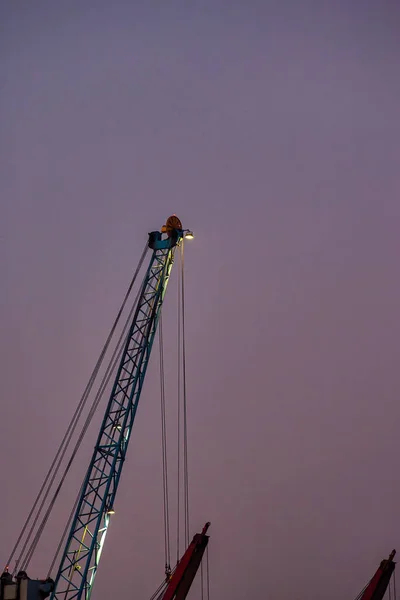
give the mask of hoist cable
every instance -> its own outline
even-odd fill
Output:
[[[94,404],[91,410],[94,413],[109,382],[111,376],[114,372],[116,367],[120,360],[127,340],[127,335],[126,333],[132,321],[134,311],[137,307],[140,295],[144,288],[144,279],[137,293],[135,300],[129,313],[112,357],[108,368],[99,387]],[[77,507],[82,490],[82,488],[77,497],[73,508],[70,514],[66,524],[61,538],[49,569],[48,576],[50,575],[67,534]],[[82,439],[89,423],[88,423],[81,435]],[[90,519],[92,512],[92,508],[86,518]],[[107,460],[105,456],[103,468]]]
[[[167,584],[166,580],[164,580],[150,598],[150,600],[158,600],[159,597],[160,599],[161,594],[163,594],[167,585]]]
[[[203,561],[202,559],[200,564],[201,582],[201,600],[204,600],[204,582],[203,565]]]
[[[393,583],[394,595],[394,599],[397,600],[396,583],[396,574],[394,569],[393,574]]]
[[[181,485],[183,485],[183,529],[185,544],[188,547],[190,530],[189,527],[189,488],[188,465],[188,442],[187,419],[187,397],[186,374],[185,319],[184,256],[184,244],[183,239],[180,248],[180,268],[178,272],[178,380],[178,391],[177,442],[178,446],[177,453],[178,470],[177,483],[177,502],[178,506],[177,525],[177,562],[180,557],[179,553],[181,526]],[[183,455],[183,469],[181,462],[181,452]]]
[[[157,589],[153,594],[149,600],[159,600],[165,592],[170,580],[170,578],[164,580],[163,581]],[[170,577],[175,573],[177,567],[173,567],[175,568],[171,571],[171,573]]]
[[[80,411],[83,407],[86,401],[88,393],[93,383],[91,377],[79,404],[73,416],[73,418],[66,432],[54,459],[32,507],[25,522],[8,560],[8,565],[10,564],[16,551],[27,528],[44,490],[46,486],[60,454],[63,450],[63,448],[75,420],[79,418]],[[14,575],[17,570],[23,554],[28,543],[32,532],[32,527],[31,529],[22,548],[21,553],[16,562],[13,573]],[[40,508],[37,516],[34,521],[33,528],[41,511]],[[48,494],[47,490],[44,500],[46,500]],[[92,374],[93,375],[95,373],[97,364]]]
[[[68,437],[68,443],[72,434],[73,434],[74,428],[84,406],[94,381],[94,377],[98,370],[98,363],[97,363],[93,371],[90,379],[66,432],[39,492],[17,540],[8,561],[9,565],[30,521],[42,494],[48,482],[52,472],[61,453],[61,461],[67,448],[66,441]],[[48,495],[51,485],[55,478],[53,477],[47,490],[39,510],[29,533],[22,548],[21,553],[16,562],[13,575],[17,570],[22,556],[28,543],[35,525],[42,509],[44,503]],[[102,360],[103,352],[102,352],[98,361]],[[56,474],[59,467],[58,463],[55,473]]]
[[[210,580],[209,561],[209,551],[208,546],[207,544],[206,552],[207,578],[207,600],[210,600]]]
[[[158,600],[158,598],[160,598],[161,593],[163,593],[165,589],[167,584],[164,579],[164,581],[163,582],[156,591],[151,597],[150,600]]]
[[[108,384],[122,353],[125,334],[137,302],[137,297],[127,318],[126,322],[103,378],[83,427],[75,445],[74,449],[65,469],[60,482],[54,494],[39,528],[27,554],[26,555],[23,569],[26,570],[46,524],[72,464],[83,440],[86,432],[92,420]],[[79,497],[78,495],[74,507],[74,513]],[[61,543],[64,538],[64,534],[61,539]],[[70,526],[70,518],[68,523]]]
[[[354,600],[360,600],[365,591],[371,582],[373,580],[370,580],[364,587],[356,597]]]
[[[159,351],[160,379],[161,413],[161,434],[163,479],[163,502],[164,524],[165,565],[165,570],[167,576],[170,572],[171,568],[170,541],[169,506],[168,471],[166,414],[165,391],[164,358],[163,331],[162,322],[162,316],[160,313],[159,324]]]
[[[147,252],[147,243],[138,264],[124,298],[102,350],[90,377],[89,381],[84,391],[64,436],[34,503],[11,554],[8,564],[10,563],[21,540],[24,535],[41,497],[46,487],[47,489],[39,507],[34,520],[15,565],[14,574],[18,567],[31,537],[39,517],[63,460],[72,438],[94,383],[102,364],[103,360],[127,302],[140,270]],[[26,557],[31,557],[32,553],[32,543]],[[55,494],[58,495],[60,486]]]
[[[123,339],[137,301],[140,289],[127,318],[125,324],[107,368],[102,380],[83,427],[76,443],[74,449],[65,469],[63,475],[44,516],[33,541],[25,557],[24,562],[23,569],[26,570],[49,517],[51,513],[57,498],[86,432],[96,411],[100,401],[118,360],[118,357],[114,360],[117,354],[122,352],[122,346],[119,348]],[[145,256],[145,251],[135,273],[134,279],[136,279],[138,273]],[[128,298],[133,285],[133,283],[131,283],[124,301],[123,307],[125,307]],[[118,315],[118,321],[122,312],[121,308]]]
[[[75,426],[70,434],[69,438],[62,452],[58,463],[45,494],[42,500],[39,511],[38,511],[22,549],[18,562],[22,561],[22,570],[26,571],[28,565],[46,524],[57,497],[60,491],[66,476],[72,463],[73,455],[69,460],[63,476],[58,485],[55,493],[44,516],[31,544],[25,556],[23,554],[30,539],[39,518],[41,512],[46,501],[65,455],[75,430]],[[94,382],[94,378],[88,390],[90,392]],[[97,377],[98,369],[94,376]],[[86,403],[87,397],[86,397],[84,405]],[[77,418],[79,419],[81,415]]]
[[[185,513],[185,539],[186,545],[188,545],[190,532],[189,525],[189,480],[188,457],[188,441],[187,418],[187,397],[186,374],[186,342],[185,329],[185,296],[184,273],[184,244],[182,241],[181,250],[181,308],[182,330],[182,374],[183,408],[183,447],[184,469],[184,491]]]
[[[178,293],[177,304],[178,308],[177,321],[177,355],[178,359],[177,372],[177,533],[177,539],[176,548],[177,552],[176,561],[180,561],[180,501],[181,491],[180,487],[181,475],[181,461],[180,457],[181,453],[181,270],[178,268]]]
[[[105,373],[100,384],[88,416],[82,429],[71,457],[70,462],[74,459],[77,452],[86,432],[102,398],[112,375],[115,371],[117,365],[120,360],[126,340],[127,332],[131,322],[134,311],[137,305],[141,289],[140,287],[127,317],[123,328],[116,345]],[[80,497],[82,488],[77,496],[72,510],[66,524],[55,554],[49,569],[49,577],[68,531]],[[65,471],[64,480],[67,473]]]

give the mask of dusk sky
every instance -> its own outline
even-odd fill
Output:
[[[400,319],[400,201],[400,4],[395,0],[334,0],[70,1],[14,0],[0,5],[0,261],[2,292],[0,299],[0,374],[1,562],[5,563],[102,347],[150,231],[161,227],[172,212],[197,236],[185,245],[187,359],[191,534],[211,520],[209,553],[211,598],[217,600],[269,599],[274,600],[352,600],[392,549],[400,546]],[[155,351],[147,375],[108,537],[94,588],[93,600],[148,599],[164,576],[159,381]],[[97,434],[95,423],[59,502],[49,528],[28,570],[31,578],[44,577],[83,475]],[[177,275],[174,271],[165,299],[164,325],[169,423],[175,408]],[[198,583],[189,597],[200,600]]]

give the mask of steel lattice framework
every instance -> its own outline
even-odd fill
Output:
[[[149,266],[144,279],[133,320],[129,331],[99,435],[84,482],[69,535],[55,582],[52,600],[89,599],[104,543],[124,462],[160,314],[161,307],[172,267],[175,248],[183,236],[182,230],[174,230],[173,235],[164,240],[158,232],[150,234],[149,245],[153,250]]]

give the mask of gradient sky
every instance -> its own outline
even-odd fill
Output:
[[[0,501],[2,562],[6,559],[90,373],[150,230],[159,228],[169,214],[176,212],[197,237],[186,249],[187,346],[191,496],[191,523],[193,532],[210,519],[211,598],[237,600],[246,598],[352,600],[382,560],[400,541],[399,417],[400,283],[398,271],[400,211],[400,36],[400,5],[394,0],[245,0],[36,2],[17,0],[0,5],[0,156],[1,380],[0,463],[2,478]],[[164,564],[160,466],[159,384],[155,359],[150,367],[118,496],[116,511],[97,578],[94,599],[148,598],[162,579]],[[97,433],[92,429],[83,456],[65,492],[49,532],[29,570],[31,577],[44,577],[64,515],[70,507]],[[166,298],[165,336],[172,349],[167,359],[168,403],[174,405],[176,273]]]

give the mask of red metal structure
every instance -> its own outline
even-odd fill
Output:
[[[159,600],[183,600],[186,598],[198,569],[208,543],[209,538],[206,533],[211,523],[206,523],[201,533],[195,534],[191,543],[182,557],[170,578],[168,586],[163,594]]]
[[[359,597],[359,600],[382,600],[389,585],[390,579],[394,571],[395,567],[394,557],[397,551],[393,550],[388,559],[383,560],[380,565],[375,574],[365,589]]]

